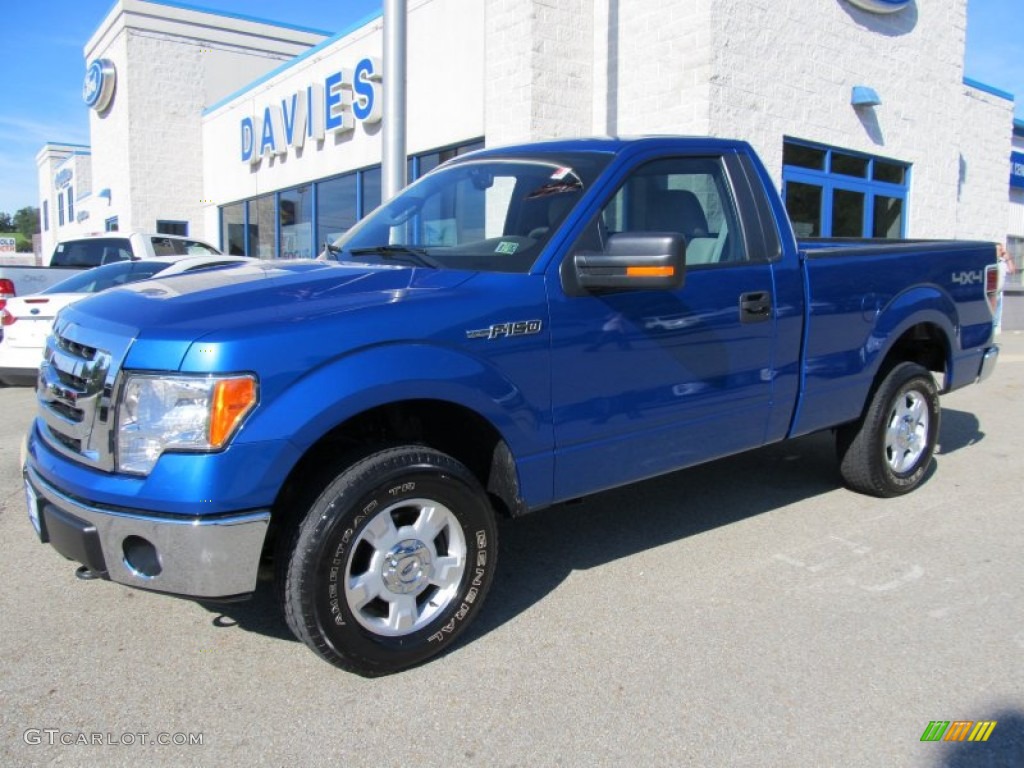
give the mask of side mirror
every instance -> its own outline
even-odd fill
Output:
[[[578,287],[588,291],[613,290],[673,290],[683,286],[685,275],[685,238],[679,233],[621,233],[610,236],[604,252],[581,252],[574,255],[574,266]]]

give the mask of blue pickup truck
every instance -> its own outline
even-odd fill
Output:
[[[913,490],[927,476],[940,423],[939,395],[985,379],[996,363],[992,311],[997,277],[993,244],[931,241],[796,241],[770,177],[748,144],[734,140],[667,138],[571,140],[485,150],[457,158],[405,189],[328,248],[330,260],[266,262],[137,283],[73,304],[57,318],[38,379],[38,412],[24,446],[24,478],[30,518],[39,536],[88,574],[136,587],[212,601],[252,595],[261,562],[271,564],[288,626],[318,655],[338,666],[370,677],[406,668],[447,649],[480,610],[497,565],[496,515],[515,515],[811,432],[834,430],[841,478],[853,490],[886,498]]]

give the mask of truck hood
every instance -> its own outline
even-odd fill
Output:
[[[91,327],[135,340],[125,365],[133,368],[176,369],[191,344],[206,337],[226,341],[241,338],[280,336],[286,338],[299,330],[328,329],[334,337],[352,311],[381,308],[447,293],[476,274],[463,271],[422,269],[387,265],[345,264],[305,261],[262,262],[156,278],[110,290],[73,304],[62,312],[61,325]]]
[[[213,329],[222,330],[306,319],[321,313],[336,313],[376,304],[392,304],[413,292],[453,288],[468,279],[473,273],[445,270],[430,270],[361,264],[351,265],[303,260],[279,262],[261,262],[150,279],[105,292],[76,305],[77,310],[96,316],[140,318],[146,329],[162,328],[179,335],[191,335],[193,339]]]

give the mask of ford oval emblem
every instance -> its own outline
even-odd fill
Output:
[[[83,99],[87,106],[98,112],[103,112],[110,104],[114,93],[116,72],[113,62],[108,59],[96,59],[88,66],[83,86]]]
[[[32,308],[29,313],[33,315],[38,315],[40,312],[40,310],[36,308]]]
[[[912,0],[847,0],[853,5],[863,10],[874,13],[881,14],[887,14],[900,11],[911,5]]]

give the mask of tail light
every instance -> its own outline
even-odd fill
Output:
[[[0,300],[13,297],[16,295],[15,289],[13,281],[7,278],[0,278]]]
[[[986,267],[985,276],[985,291],[989,306],[994,317],[997,308],[999,284],[999,272],[997,264],[993,264]]]
[[[0,327],[6,327],[14,324],[17,318],[7,310],[5,306],[6,302],[5,300],[0,300],[0,304],[5,305],[0,308]]]

